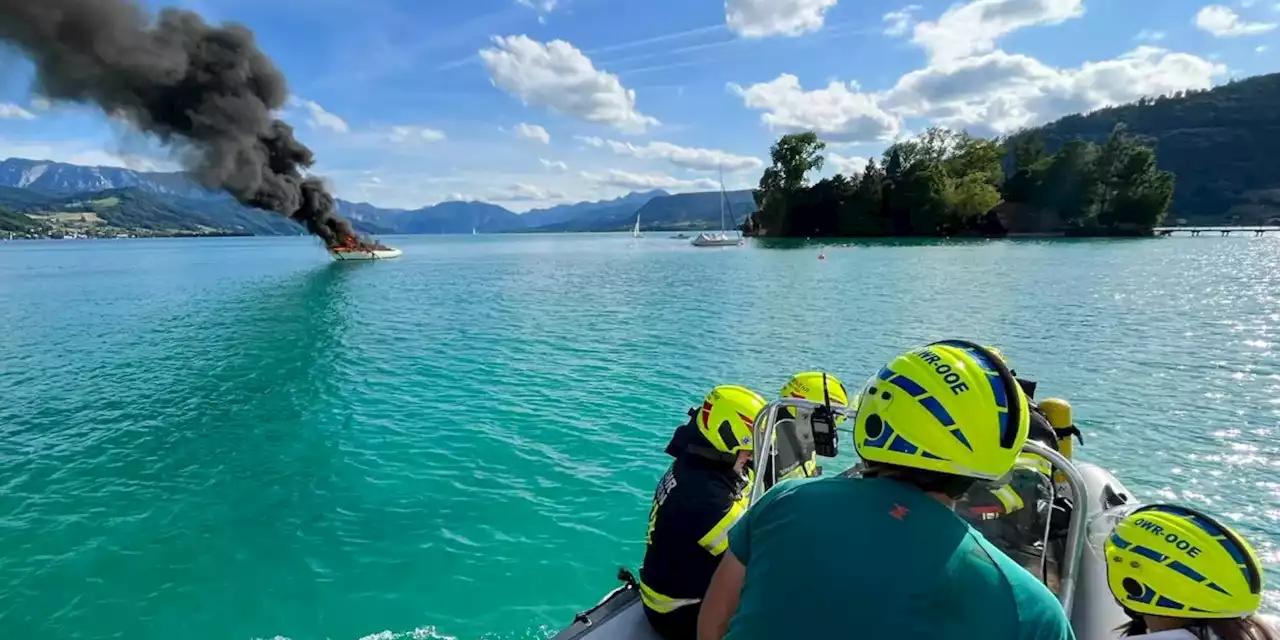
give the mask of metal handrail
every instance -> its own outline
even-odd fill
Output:
[[[1086,545],[1088,512],[1091,498],[1084,477],[1069,459],[1050,447],[1039,442],[1029,440],[1024,446],[1024,451],[1043,457],[1051,463],[1055,470],[1062,471],[1072,492],[1073,506],[1071,511],[1062,567],[1060,571],[1059,599],[1065,612],[1070,616],[1073,608],[1080,564],[1083,551]],[[1044,553],[1050,552],[1045,548]]]
[[[1057,451],[1039,442],[1028,440],[1022,451],[1044,457],[1057,470],[1062,471],[1072,492],[1073,501],[1060,576],[1059,600],[1066,614],[1070,617],[1074,602],[1082,551],[1086,545],[1088,508],[1090,496],[1083,476],[1070,460]],[[776,476],[777,465],[766,465],[763,461],[774,455],[778,408],[788,407],[811,410],[826,406],[822,403],[796,398],[782,398],[768,403],[757,415],[753,431],[757,469],[762,470],[755,475],[750,494],[750,503],[754,504],[764,495],[767,486],[773,486],[764,476],[763,468],[772,467]],[[856,419],[856,408],[832,403],[831,410],[836,414]],[[1050,553],[1047,548],[1042,553]]]

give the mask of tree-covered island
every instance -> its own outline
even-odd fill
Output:
[[[1173,196],[1174,174],[1157,168],[1155,151],[1118,124],[1103,145],[1072,139],[1051,155],[1034,131],[999,139],[986,139],[934,126],[915,139],[895,143],[886,149],[879,164],[873,158],[859,175],[838,175],[810,183],[809,173],[823,169],[825,143],[812,132],[783,135],[770,149],[772,164],[764,171],[754,195],[758,210],[743,226],[746,234],[774,237],[1003,236],[1020,229],[1033,229],[1046,234],[1080,236],[1144,236],[1163,222]]]

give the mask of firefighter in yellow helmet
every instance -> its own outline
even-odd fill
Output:
[[[986,349],[970,342],[950,340],[913,348],[890,361],[863,387],[854,420],[853,444],[864,464],[862,477],[829,476],[810,481],[781,483],[766,493],[730,531],[728,548],[706,593],[699,622],[699,640],[761,640],[781,638],[979,638],[986,640],[1069,640],[1074,637],[1062,607],[1050,591],[953,512],[955,499],[979,479],[998,479],[1010,471],[1028,436],[1027,399],[1005,363]]]
[[[823,409],[815,410],[784,408],[778,410],[775,440],[775,454],[770,460],[762,461],[759,466],[766,480],[767,487],[786,479],[812,477],[820,474],[812,435],[811,420],[828,418],[837,424],[845,420],[843,415],[834,416],[829,410],[832,405],[845,406],[849,401],[848,393],[843,383],[833,375],[823,372],[812,371],[794,374],[780,390],[780,397],[803,399],[826,405]],[[774,468],[777,472],[775,479]]]
[[[1280,629],[1259,614],[1264,588],[1264,574],[1257,553],[1239,533],[1205,513],[1180,505],[1156,504],[1138,507],[1122,507],[1099,516],[1098,535],[1091,541],[1105,560],[1109,590],[1133,620],[1122,635],[1179,640],[1275,640],[1280,637]]]
[[[666,640],[694,640],[701,599],[727,546],[727,531],[746,510],[749,503],[748,468],[754,448],[754,426],[757,415],[768,404],[759,394],[741,386],[726,385],[715,387],[700,406],[690,410],[690,421],[676,432],[666,452],[676,458],[657,485],[650,512],[644,560],[640,572],[640,589],[645,612],[652,627]]]

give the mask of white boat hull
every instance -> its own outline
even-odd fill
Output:
[[[330,251],[330,253],[336,261],[363,261],[389,259],[400,257],[403,253],[402,250],[393,248],[378,250],[344,251]]]
[[[698,247],[713,247],[736,246],[742,245],[744,241],[740,238],[717,234],[716,235],[700,234],[691,241],[692,245]]]

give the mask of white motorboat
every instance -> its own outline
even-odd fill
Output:
[[[1066,527],[1051,524],[1059,518],[1044,518],[1043,542],[1010,548],[990,538],[995,544],[1042,579],[1058,597],[1078,638],[1096,640],[1117,638],[1116,628],[1129,620],[1107,587],[1105,558],[1090,548],[1094,539],[1101,540],[1110,534],[1108,518],[1102,513],[1138,504],[1132,495],[1112,473],[1094,464],[1073,462],[1048,446],[1029,440],[1024,450],[1038,455],[1051,463],[1056,471],[1055,495],[1065,497]],[[553,636],[552,640],[661,640],[650,626],[644,613],[637,580],[628,569],[617,570],[617,579],[623,583],[591,608],[576,615],[569,626]],[[776,419],[777,409],[784,407],[812,410],[820,405],[801,399],[784,398],[768,404],[756,418],[757,459],[765,459],[775,454],[777,427],[793,421]],[[750,496],[753,503],[764,495],[768,483],[762,472],[756,475]],[[851,417],[855,415],[854,407],[832,405],[832,411]],[[856,466],[841,475],[854,475],[859,472]]]
[[[350,249],[345,248],[329,249],[330,253],[336,261],[362,261],[392,259],[401,256],[403,252],[399,249],[378,245],[374,247],[364,248],[365,247]]]

